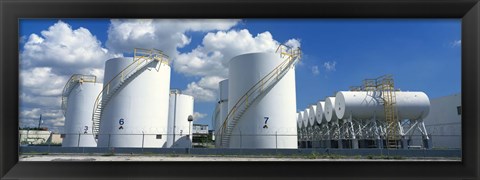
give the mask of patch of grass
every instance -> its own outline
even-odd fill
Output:
[[[380,159],[391,160],[395,159],[396,160],[405,159],[405,157],[400,156],[396,155],[398,156],[391,156],[381,155],[379,156],[369,155],[365,157],[367,158],[365,159]]]
[[[103,154],[100,156],[114,156],[116,154],[112,152],[108,152],[110,153]]]
[[[319,158],[319,154],[316,152],[311,153],[309,156],[306,157],[309,159],[315,159]]]
[[[141,154],[146,155],[152,156],[157,154],[154,153],[152,152],[144,152]]]
[[[169,154],[166,156],[171,157],[179,157],[181,155],[177,154]]]

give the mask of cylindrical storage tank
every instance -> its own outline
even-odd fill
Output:
[[[226,79],[219,82],[219,105],[220,109],[219,116],[218,120],[215,125],[215,131],[217,135],[219,134],[219,130],[221,126],[222,126],[225,119],[228,114],[228,89],[228,79]],[[220,147],[220,143],[221,139],[217,139],[215,142],[216,147]]]
[[[309,108],[310,109],[309,112],[309,124],[313,127],[315,125],[316,119],[317,105],[310,105]]]
[[[225,119],[228,114],[228,79],[227,79],[219,82],[219,96],[220,112],[220,116],[219,120],[215,126],[217,130],[223,125],[223,123]],[[215,131],[217,132],[219,131]]]
[[[338,119],[335,112],[335,101],[336,101],[335,97],[327,97],[325,100],[325,111],[324,111],[327,122],[332,122],[330,121],[336,122]]]
[[[304,129],[305,127],[305,125],[303,121],[304,113],[304,111],[300,111],[298,114],[298,120],[300,125],[300,129]]]
[[[133,74],[111,98],[106,104],[102,104],[103,108],[100,124],[100,131],[98,137],[98,147],[165,147],[167,139],[166,136],[167,132],[170,80],[170,66],[164,61],[153,61],[139,69],[137,73]],[[133,62],[133,58],[115,58],[106,61],[104,81],[105,86],[113,78]],[[115,80],[110,83],[110,88],[113,89],[120,83],[120,80]],[[109,93],[103,92],[103,100],[107,97]],[[128,73],[122,76],[127,77]]]
[[[325,123],[327,122],[325,117],[324,110],[325,106],[325,102],[323,101],[319,101],[316,106],[317,106],[316,111],[316,122],[319,124]]]
[[[233,129],[229,144],[230,148],[286,148],[297,149],[297,129],[295,120],[296,112],[295,72],[295,67],[292,67],[271,89],[265,89],[264,93],[252,103],[239,120],[237,124]],[[228,108],[232,109],[237,102],[247,91],[278,66],[285,61],[279,54],[269,53],[250,53],[237,56],[231,59],[229,63],[229,89]]]
[[[65,116],[65,122],[64,127],[65,136],[62,141],[62,147],[96,147],[97,144],[92,133],[92,110],[96,99],[103,87],[101,83],[88,83],[77,83],[70,92],[68,96],[67,106]]]
[[[191,147],[192,141],[191,143],[192,131],[192,122],[188,122],[188,117],[193,115],[194,104],[194,100],[193,96],[183,94],[178,90],[171,90],[170,95],[169,106],[169,110],[167,143],[167,147],[172,148],[187,148]]]
[[[345,119],[350,118],[350,114],[353,119],[370,119],[375,118],[380,120],[385,119],[385,114],[383,100],[379,91],[374,92],[358,91],[341,91],[336,94],[335,110],[338,118]],[[428,115],[430,107],[430,102],[428,96],[422,92],[410,92],[396,91],[395,93],[396,101],[395,106],[398,113],[398,119],[407,119],[416,120],[425,118]]]

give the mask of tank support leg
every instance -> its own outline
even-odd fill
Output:
[[[326,148],[331,148],[331,140],[330,129],[328,123],[324,125],[326,127],[327,131],[327,137],[325,141],[325,144]]]
[[[425,125],[423,121],[423,119],[421,120],[419,120],[419,126],[420,126],[419,128],[422,134],[423,144],[425,149],[429,149],[433,148],[431,146],[431,140],[428,135]]]
[[[408,144],[407,140],[405,136],[401,136],[401,145],[402,149],[408,149]]]

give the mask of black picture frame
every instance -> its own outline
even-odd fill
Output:
[[[0,139],[0,178],[5,179],[27,179],[106,178],[119,179],[166,178],[203,179],[220,178],[295,179],[299,178],[360,179],[419,179],[479,179],[480,130],[479,105],[480,19],[480,4],[478,0],[312,0],[285,1],[275,0],[169,0],[156,1],[150,0],[137,1],[133,0],[123,1],[91,0],[41,0],[37,1],[27,0],[1,0],[0,5],[1,26],[0,97],[1,102]],[[18,162],[18,79],[18,23],[20,18],[462,18],[462,79],[461,83],[462,103],[462,162],[456,162]]]

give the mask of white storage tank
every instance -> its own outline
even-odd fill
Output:
[[[303,121],[304,113],[304,111],[300,111],[298,114],[298,118],[297,116],[298,120],[300,129],[304,129],[305,127],[305,125]]]
[[[307,107],[304,111],[304,115],[303,120],[305,124],[305,126],[309,128],[310,126],[311,128],[311,125],[309,121],[310,111],[311,110]]]
[[[297,149],[297,131],[295,119],[296,113],[295,71],[294,66],[271,88],[266,90],[263,95],[256,99],[245,112],[233,129],[228,147],[233,148],[286,148]],[[229,63],[229,89],[228,108],[231,109],[240,98],[252,87],[269,73],[286,60],[281,58],[279,54],[269,53],[250,53],[237,56],[231,59]],[[239,136],[241,134],[246,136]]]
[[[316,114],[316,121],[318,124],[327,123],[326,118],[324,113],[325,103],[324,101],[320,101],[317,103]]]
[[[65,135],[62,141],[62,147],[96,147],[97,144],[92,133],[92,111],[96,98],[102,89],[103,87],[101,83],[89,82],[78,82],[77,80],[77,84],[73,84],[68,94],[68,100],[66,105],[64,129]]]
[[[313,127],[315,125],[316,119],[317,105],[310,105],[309,108],[310,109],[309,112],[309,124]]]
[[[169,92],[170,88],[170,74],[171,70],[168,61],[152,61],[139,70],[127,81],[122,86],[112,97],[107,104],[102,104],[103,107],[98,138],[98,147],[164,147],[166,144],[166,139],[168,120]],[[113,78],[129,65],[133,63],[133,58],[115,58],[106,61],[105,69],[104,86]],[[115,80],[109,85],[113,88],[119,84],[121,80]],[[107,98],[107,93],[103,92],[103,99]]]
[[[219,82],[219,97],[220,111],[220,116],[219,120],[215,126],[216,128],[216,132],[218,132],[217,130],[222,126],[225,119],[228,114],[228,88],[229,84],[228,83],[228,79],[226,79]]]
[[[301,127],[300,126],[298,119],[298,115],[299,113],[297,111],[296,115],[297,129]]]
[[[381,120],[385,118],[383,102],[379,91],[374,92],[370,91],[341,91],[336,94],[335,111],[339,119],[348,119],[351,114],[353,119],[371,119],[375,116],[377,119]],[[398,119],[405,119],[416,120],[425,118],[428,115],[430,107],[430,102],[428,96],[422,92],[413,92],[395,91],[396,103],[395,105],[398,113]]]
[[[194,99],[192,96],[183,94],[178,90],[171,90],[170,95],[169,105],[168,132],[167,143],[167,147],[172,148],[186,148],[191,147],[192,128],[193,124],[187,120],[190,115],[193,116],[194,103]]]
[[[330,121],[337,122],[338,119],[335,112],[335,101],[336,101],[335,97],[327,97],[325,100],[325,111],[324,111],[327,122],[332,122]]]

